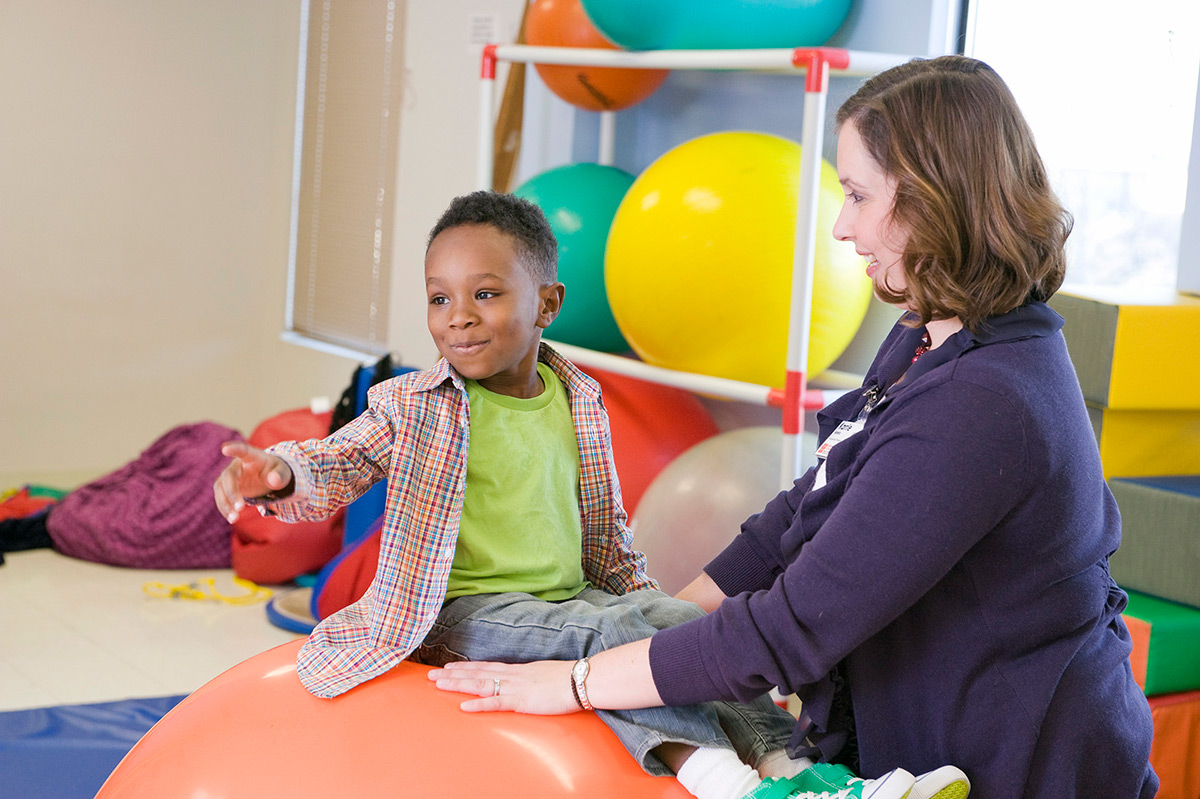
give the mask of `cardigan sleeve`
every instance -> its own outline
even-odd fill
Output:
[[[802,497],[811,489],[815,470],[810,470],[788,490],[781,492],[759,513],[753,515],[741,525],[740,534],[703,569],[727,596],[767,588],[786,567],[787,561],[781,540],[783,535],[793,526]]]
[[[790,691],[821,678],[854,649],[914,604],[959,562],[965,553],[998,524],[1026,489],[1026,441],[1021,417],[1003,396],[971,384],[943,382],[891,411],[890,419],[861,441],[854,474],[834,481],[819,491],[845,491],[834,509],[769,587],[728,598],[710,615],[655,635],[650,650],[651,669],[661,696],[670,705],[715,699],[749,699],[774,686]]]

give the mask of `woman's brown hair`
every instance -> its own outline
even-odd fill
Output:
[[[985,318],[1009,311],[1031,300],[1047,300],[1061,285],[1065,270],[1064,245],[1074,222],[1052,192],[1031,132],[1007,85],[987,64],[961,55],[911,61],[870,78],[837,112],[837,127],[852,122],[872,158],[897,185],[891,220],[909,234],[901,262],[907,287],[901,295],[884,288],[879,293],[886,302],[906,305],[923,323],[957,316],[967,328],[977,333]]]

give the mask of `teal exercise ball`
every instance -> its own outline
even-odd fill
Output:
[[[606,241],[617,209],[634,179],[633,175],[613,167],[587,163],[581,163],[551,169],[536,176],[519,186],[513,193],[538,205],[545,214],[557,240],[559,253],[559,280],[566,285],[566,296],[562,311],[546,331],[547,338],[603,352],[623,352],[629,349],[612,313],[606,294],[604,271]]]
[[[664,49],[716,49],[783,48],[818,46],[825,44],[844,22],[851,5],[851,0],[582,0],[584,10],[594,26],[606,37],[623,48],[633,50]]]

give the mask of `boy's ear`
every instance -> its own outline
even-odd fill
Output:
[[[565,295],[565,286],[560,281],[540,287],[539,292],[540,302],[537,326],[543,329],[547,328],[560,313]]]

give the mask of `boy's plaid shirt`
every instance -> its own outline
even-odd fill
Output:
[[[398,665],[421,643],[440,611],[455,550],[464,493],[469,427],[469,406],[463,380],[444,359],[431,369],[401,376],[371,388],[367,412],[326,439],[280,444],[270,450],[289,461],[296,477],[296,493],[286,501],[270,504],[269,511],[286,521],[326,517],[365,492],[377,479],[388,478],[386,507],[377,574],[363,598],[319,623],[298,654],[298,675],[310,692],[322,697],[333,697]],[[612,458],[610,430],[597,383],[543,343],[539,358],[549,364],[565,385],[579,444],[582,563],[585,576],[594,587],[617,595],[656,585],[645,573],[645,558],[634,551]]]

